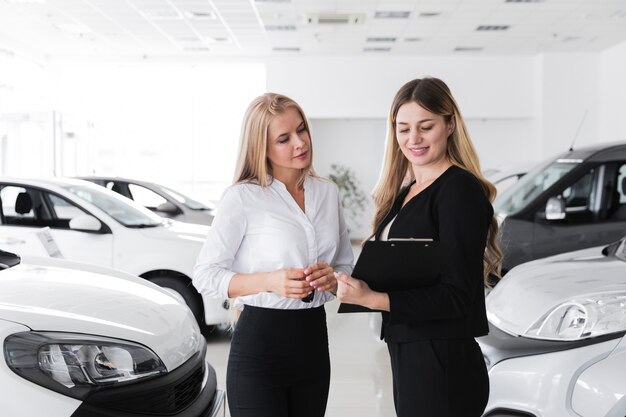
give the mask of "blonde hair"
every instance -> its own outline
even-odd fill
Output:
[[[398,144],[396,136],[396,118],[399,108],[406,103],[415,102],[420,106],[434,114],[441,115],[448,124],[454,120],[455,127],[447,142],[446,156],[451,163],[471,173],[479,181],[487,198],[492,203],[496,196],[496,187],[485,179],[481,173],[479,159],[473,145],[458,106],[446,84],[440,79],[428,77],[421,79],[415,79],[402,86],[394,98],[388,117],[386,148],[381,175],[372,195],[376,206],[376,210],[373,222],[373,236],[376,232],[389,212],[400,191],[403,186],[414,179],[414,174],[408,161],[404,156]],[[490,286],[488,278],[490,274],[500,276],[502,261],[502,254],[498,242],[498,224],[494,215],[491,220],[487,238],[487,243],[483,259],[484,269],[484,282],[486,286]]]
[[[296,108],[303,120],[306,131],[311,137],[308,121],[301,107],[293,100],[283,95],[269,92],[254,99],[246,109],[241,128],[238,160],[236,165],[234,183],[251,182],[257,183],[263,187],[268,186],[271,181],[272,173],[271,165],[267,155],[269,125],[276,116],[283,113],[289,108]],[[303,170],[299,186],[303,183],[306,176],[316,176],[311,164]],[[313,157],[312,143],[309,150],[311,162]]]

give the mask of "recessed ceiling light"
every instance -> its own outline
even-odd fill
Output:
[[[546,1],[544,0],[505,0],[506,3],[540,3]]]
[[[287,3],[291,2],[291,0],[254,0],[255,3]]]
[[[297,29],[295,25],[265,25],[265,29],[268,31],[296,31],[296,29]]]
[[[405,19],[409,17],[411,12],[409,11],[376,11],[374,15],[374,18],[381,19]]]
[[[390,52],[392,48],[388,47],[366,47],[362,49],[365,52]]]
[[[369,37],[365,40],[368,42],[396,42],[397,38],[395,37]]]
[[[475,29],[478,31],[504,31],[509,29],[511,27],[508,25],[480,25]]]

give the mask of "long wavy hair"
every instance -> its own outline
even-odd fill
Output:
[[[396,119],[399,108],[406,103],[415,102],[420,106],[432,113],[443,116],[447,124],[454,119],[456,128],[448,138],[446,156],[451,163],[473,174],[480,183],[485,194],[492,203],[497,193],[495,186],[485,179],[481,172],[479,160],[458,106],[446,84],[440,79],[428,77],[413,80],[402,86],[395,96],[389,112],[385,155],[380,178],[372,194],[376,207],[373,223],[373,234],[376,232],[389,212],[402,187],[415,179],[409,162],[400,149],[396,135]],[[502,262],[502,254],[498,242],[498,224],[495,215],[491,220],[488,232],[487,243],[483,259],[484,282],[487,287],[491,286],[489,280],[490,274],[500,277]]]
[[[308,121],[302,109],[294,100],[280,94],[268,92],[254,99],[250,104],[245,113],[241,128],[238,158],[235,171],[234,183],[249,182],[254,182],[264,187],[269,185],[273,177],[271,164],[267,156],[268,138],[269,125],[276,116],[283,113],[289,108],[296,108],[303,120],[305,128],[310,139],[311,135]],[[302,185],[307,175],[316,176],[311,163],[308,167],[302,170],[302,176],[298,185]],[[309,149],[311,162],[313,159],[312,142]]]

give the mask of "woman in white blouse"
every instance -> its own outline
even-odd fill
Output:
[[[240,150],[234,184],[225,191],[216,216],[194,268],[193,283],[200,293],[234,299],[234,308],[242,310],[233,334],[227,372],[227,392],[231,417],[321,417],[325,414],[330,376],[330,367],[324,303],[334,298],[337,286],[334,271],[350,274],[352,270],[353,256],[336,186],[331,182],[317,177],[312,167],[312,147],[308,123],[300,106],[288,97],[268,92],[252,101],[244,117],[240,141]]]

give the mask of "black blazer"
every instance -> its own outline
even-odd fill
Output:
[[[380,336],[388,343],[395,343],[429,339],[446,339],[478,337],[488,333],[483,286],[483,258],[489,226],[493,215],[493,209],[478,180],[470,173],[454,165],[448,169],[429,186],[414,197],[402,208],[402,203],[410,187],[403,189],[376,234],[378,240],[386,224],[396,217],[389,231],[388,238],[431,238],[436,241],[446,242],[451,247],[449,260],[437,284],[410,290],[389,292],[390,313],[383,313],[383,325]],[[415,264],[415,274],[419,274],[420,268]]]

